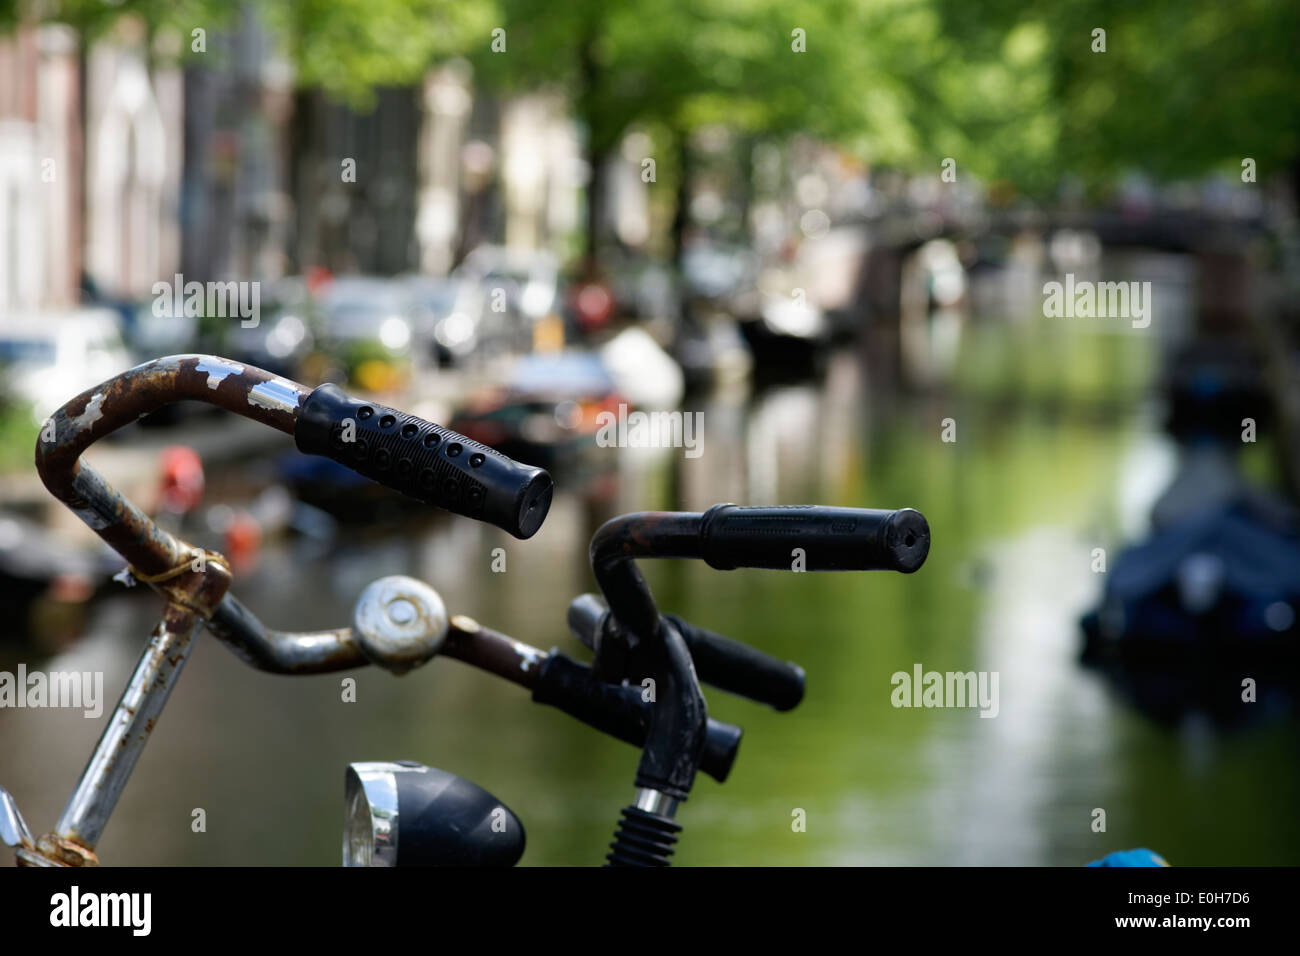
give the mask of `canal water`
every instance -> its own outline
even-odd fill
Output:
[[[701,399],[688,407],[704,413],[703,453],[692,459],[673,449],[609,449],[609,470],[561,481],[547,526],[527,543],[459,518],[380,535],[350,535],[327,550],[287,542],[268,549],[234,590],[272,626],[303,629],[343,624],[364,584],[386,573],[411,573],[437,586],[449,608],[532,644],[586,657],[563,624],[569,598],[595,587],[584,557],[591,532],[613,513],[647,509],[700,510],[718,501],[917,507],[929,518],[934,542],[928,563],[916,575],[717,572],[700,563],[661,562],[642,565],[662,607],[805,667],[807,698],[796,710],[782,714],[706,688],[711,713],[746,728],[739,759],[725,786],[702,776],[681,812],[681,864],[911,864],[1080,865],[1113,850],[1148,845],[1177,865],[1300,863],[1295,726],[1268,722],[1229,732],[1192,721],[1174,729],[1153,724],[1078,664],[1078,618],[1101,591],[1093,549],[1115,555],[1171,474],[1175,452],[1161,435],[1150,380],[1159,357],[1154,341],[1101,335],[1048,336],[1011,326],[968,329],[951,385],[913,398],[876,399],[856,354],[838,354],[823,381]],[[343,702],[339,675],[289,679],[255,672],[204,634],[99,847],[111,864],[337,864],[344,769],[349,760],[412,759],[462,774],[490,790],[518,814],[528,830],[525,864],[599,864],[632,787],[637,751],[529,701],[523,690],[446,659],[398,678],[371,668],[355,672],[356,702]],[[35,830],[51,827],[104,723],[67,711],[0,710],[0,781],[14,793]],[[57,657],[27,665],[48,670],[103,670],[110,697],[123,685],[153,620],[155,602],[126,594],[98,604],[85,637]],[[997,672],[998,711],[893,707],[891,676],[923,670]],[[504,548],[506,571],[491,571],[496,548]],[[206,817],[205,833],[191,826],[198,807]]]

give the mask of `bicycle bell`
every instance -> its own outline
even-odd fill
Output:
[[[445,640],[449,627],[449,618],[444,604],[437,591],[420,581],[403,575],[393,575],[376,580],[366,587],[356,602],[353,620],[353,633],[363,653],[371,662],[399,675],[419,666],[435,656]]]

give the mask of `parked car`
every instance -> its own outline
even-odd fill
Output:
[[[135,362],[139,363],[167,355],[194,351],[199,347],[200,321],[198,317],[184,313],[174,315],[169,299],[164,307],[155,309],[153,300],[147,300],[134,308],[131,321],[125,328],[125,340]]]
[[[415,321],[415,306],[405,285],[397,280],[375,277],[350,276],[333,279],[322,291],[320,297],[321,325],[318,344],[338,363],[350,382],[368,392],[387,392],[399,388],[408,380],[413,370],[413,361],[420,358],[412,347]]]
[[[522,252],[499,246],[483,245],[473,250],[455,271],[456,278],[477,282],[480,286],[491,287],[498,284],[505,291],[508,306],[531,319],[540,318],[557,309],[559,294],[559,262],[553,255],[545,252]]]
[[[748,248],[704,240],[693,242],[684,250],[682,260],[682,278],[686,293],[689,297],[706,301],[727,309],[734,298],[754,294],[760,269],[757,255]]]
[[[534,324],[548,317],[558,315],[561,310],[561,297],[559,263],[555,257],[545,252],[520,252],[497,246],[478,246],[452,274],[456,279],[469,283],[480,291],[484,301],[478,335],[480,346],[496,351],[526,351],[533,346]]]
[[[404,280],[414,305],[415,315],[414,328],[418,344],[426,347],[440,365],[452,365],[464,361],[478,347],[485,324],[484,315],[487,303],[484,289],[476,283],[462,279],[413,275]]]
[[[129,368],[133,363],[120,333],[117,314],[110,309],[97,308],[10,316],[0,321],[0,384],[10,401],[27,405],[34,421],[40,423],[72,396]]]
[[[613,298],[617,314],[625,318],[645,320],[675,319],[682,314],[682,292],[677,279],[670,268],[642,255],[625,254],[621,256],[609,256],[605,264],[607,283]]]
[[[235,360],[247,363],[290,378],[298,378],[301,362],[314,346],[318,319],[316,313],[317,307],[303,279],[294,276],[263,284],[260,299],[260,315],[256,326],[232,319],[220,353]]]

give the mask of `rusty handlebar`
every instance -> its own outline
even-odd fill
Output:
[[[117,492],[95,470],[79,459],[83,452],[96,441],[151,412],[183,399],[202,401],[248,417],[292,436],[302,407],[311,390],[259,369],[204,355],[176,355],[147,362],[78,395],[53,413],[42,429],[35,451],[35,466],[47,489],[135,568],[147,575],[165,574],[192,555],[190,550]]]
[[[156,589],[165,599],[164,615],[154,630],[54,830],[34,841],[23,840],[16,854],[25,865],[97,865],[94,848],[192,648],[194,631],[201,620],[250,664],[286,673],[314,673],[367,663],[347,630],[298,634],[269,631],[227,592],[232,577],[223,556],[194,548],[165,531],[80,458],[92,443],[153,411],[181,400],[203,401],[293,435],[300,451],[327,456],[381,483],[423,501],[500,526],[523,539],[539,528],[550,505],[552,483],[545,471],[523,465],[440,426],[351,396],[328,384],[313,390],[255,367],[213,356],[189,354],[151,360],[80,394],[55,411],[43,425],[35,450],[35,467],[47,489],[128,562],[132,576]]]

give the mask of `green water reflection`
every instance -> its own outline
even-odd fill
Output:
[[[583,558],[590,531],[613,512],[650,508],[700,509],[716,501],[815,502],[922,509],[934,530],[930,560],[916,575],[716,572],[701,564],[659,563],[644,567],[662,607],[802,665],[809,676],[805,703],[785,715],[712,691],[710,712],[746,728],[733,778],[724,786],[702,777],[679,815],[685,827],[678,858],[684,864],[1081,864],[1114,849],[1146,844],[1177,864],[1296,864],[1300,859],[1294,727],[1273,725],[1227,734],[1191,725],[1176,732],[1151,725],[1075,664],[1077,618],[1099,591],[1091,549],[1117,547],[1143,462],[1166,457],[1145,400],[1156,347],[1106,337],[1024,333],[1009,347],[1003,330],[968,335],[956,388],[939,395],[875,405],[854,355],[841,356],[825,383],[705,403],[705,454],[625,455],[609,501],[568,492],[559,496],[546,528],[527,544],[462,521],[442,521],[430,532],[355,544],[340,555],[312,559],[290,549],[269,554],[262,569],[236,589],[269,623],[297,627],[337,625],[366,581],[385,573],[414,573],[436,584],[450,607],[533,644],[584,654],[562,626],[568,598],[593,586]],[[349,760],[414,759],[463,774],[491,790],[518,813],[528,830],[527,865],[600,863],[620,809],[630,798],[636,753],[528,700],[522,691],[447,660],[399,679],[370,669],[356,673],[358,702],[341,703],[338,677],[287,679],[252,672],[206,637],[191,662],[100,847],[106,863],[334,864],[338,861],[343,769]],[[0,713],[0,769],[36,828],[51,824],[102,724],[61,714]],[[998,671],[999,713],[983,720],[975,710],[895,709],[889,676],[918,663],[928,670]],[[150,607],[106,605],[90,638],[49,667],[103,666],[107,688],[120,688],[139,646]],[[495,547],[507,549],[507,573],[489,572]],[[191,832],[191,810],[207,813],[207,833]],[[944,418],[956,420],[957,442],[939,440]],[[1092,830],[1095,808],[1106,810],[1107,832]],[[795,810],[806,813],[806,832],[791,829]]]

